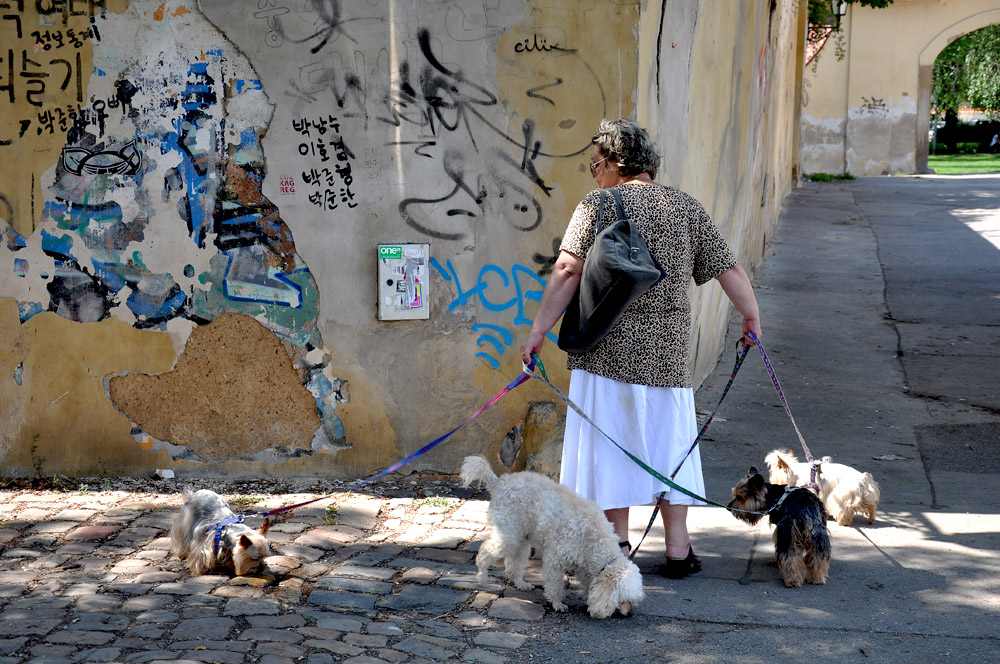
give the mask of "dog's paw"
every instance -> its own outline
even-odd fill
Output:
[[[525,591],[529,591],[534,589],[534,585],[525,581],[523,580],[514,580],[513,585],[519,590]]]
[[[565,603],[561,602],[556,602],[552,604],[553,611],[558,612],[567,612],[569,608]]]

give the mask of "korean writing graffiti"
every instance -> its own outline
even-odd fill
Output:
[[[345,144],[340,132],[340,123],[333,115],[308,119],[292,119],[293,130],[299,134],[301,141],[298,146],[299,154],[308,159],[319,160],[317,165],[302,172],[302,180],[313,189],[308,198],[313,205],[327,211],[334,210],[343,202],[349,208],[355,208],[358,204],[354,202],[355,194],[351,188],[354,180],[351,161],[355,156]]]

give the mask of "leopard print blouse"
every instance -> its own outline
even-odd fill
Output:
[[[699,286],[735,266],[737,261],[722,235],[702,206],[692,197],[674,188],[632,182],[618,185],[625,213],[636,223],[652,254],[666,273],[666,277],[632,303],[609,333],[589,352],[568,354],[568,369],[580,369],[622,382],[667,387],[691,387],[689,356],[691,309],[688,294],[691,278]],[[594,243],[600,189],[589,193],[575,209],[560,248],[584,259]],[[605,203],[600,230],[616,221],[614,200],[609,194]]]

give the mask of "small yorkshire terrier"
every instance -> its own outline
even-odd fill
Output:
[[[825,584],[831,557],[831,541],[826,523],[827,515],[822,502],[812,491],[804,488],[795,488],[767,482],[755,467],[751,467],[746,477],[732,489],[733,500],[726,506],[735,517],[751,525],[758,523],[763,515],[746,512],[765,512],[780,502],[769,514],[770,523],[774,526],[773,536],[777,563],[785,585],[789,587],[801,587],[804,581],[815,584]]]
[[[813,481],[817,486],[820,497],[829,514],[842,526],[849,526],[857,514],[866,516],[869,524],[874,523],[880,496],[880,488],[870,473],[863,473],[845,464],[833,463],[828,456],[812,463],[799,462],[791,451],[775,450],[766,456],[765,461],[770,472],[769,482],[801,487]],[[817,468],[814,474],[813,465]]]
[[[218,567],[231,567],[238,577],[258,572],[264,558],[271,555],[270,546],[265,536],[271,523],[267,517],[257,531],[253,530],[242,523],[242,517],[237,517],[224,499],[213,491],[203,489],[193,493],[189,490],[185,490],[185,502],[170,531],[171,544],[170,551],[186,562],[191,574],[196,576],[204,574]]]

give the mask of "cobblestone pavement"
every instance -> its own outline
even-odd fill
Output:
[[[289,662],[370,664],[457,661],[493,663],[509,662],[546,611],[540,589],[526,593],[503,585],[499,567],[487,586],[475,583],[474,555],[484,535],[487,500],[453,497],[462,489],[438,480],[439,495],[421,497],[412,490],[360,493],[333,492],[317,503],[280,515],[268,534],[274,553],[259,576],[235,577],[225,574],[191,577],[179,559],[168,555],[168,530],[184,499],[175,485],[168,492],[100,490],[82,485],[72,491],[17,489],[0,491],[0,663],[11,662]],[[260,522],[253,515],[327,493],[239,494],[219,490],[253,528]],[[527,578],[540,585],[539,569],[533,567]],[[582,613],[582,598],[573,610]]]

